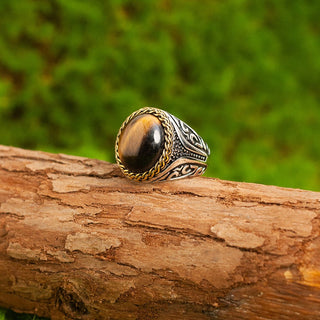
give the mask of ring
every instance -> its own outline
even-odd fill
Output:
[[[203,140],[195,131],[182,121],[169,113],[160,109],[148,107],[138,110],[130,115],[124,122],[120,128],[116,139],[115,148],[115,157],[118,165],[125,176],[136,181],[154,181],[173,180],[185,177],[196,176],[203,174],[207,166],[205,163],[210,153],[208,146]]]

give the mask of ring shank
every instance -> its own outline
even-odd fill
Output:
[[[167,112],[166,113],[173,127],[174,134],[173,135],[173,144],[171,157],[166,167],[156,176],[151,180],[154,181],[175,180],[181,178],[202,175],[206,169],[207,165],[205,163],[210,153],[210,151],[207,145],[199,135],[189,126],[181,120]]]

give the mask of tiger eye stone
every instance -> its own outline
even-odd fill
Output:
[[[158,118],[149,114],[143,114],[132,119],[125,127],[122,131],[119,139],[118,150],[119,156],[122,163],[129,171],[136,173],[142,173],[153,167],[161,156],[164,145],[164,130]]]

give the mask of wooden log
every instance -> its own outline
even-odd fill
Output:
[[[2,146],[0,150],[0,306],[20,312],[34,313],[54,319],[194,319],[320,319],[320,193],[247,183],[239,183],[203,177],[168,182],[143,184],[132,182],[123,177],[116,165],[101,161],[65,155],[57,155]]]

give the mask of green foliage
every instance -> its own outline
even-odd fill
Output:
[[[145,0],[136,1],[120,0],[55,0],[47,1],[25,0],[0,1],[0,143],[28,148],[82,155],[113,161],[114,139],[123,120],[133,111],[144,106],[155,106],[166,109],[188,123],[202,135],[212,149],[207,175],[225,179],[240,180],[320,190],[320,129],[320,92],[318,88],[320,81],[320,26],[319,22],[320,2],[316,0],[229,0],[225,1]]]
[[[37,317],[36,315],[24,314],[19,314],[9,310],[1,309],[0,307],[0,320],[45,320],[48,318]]]

